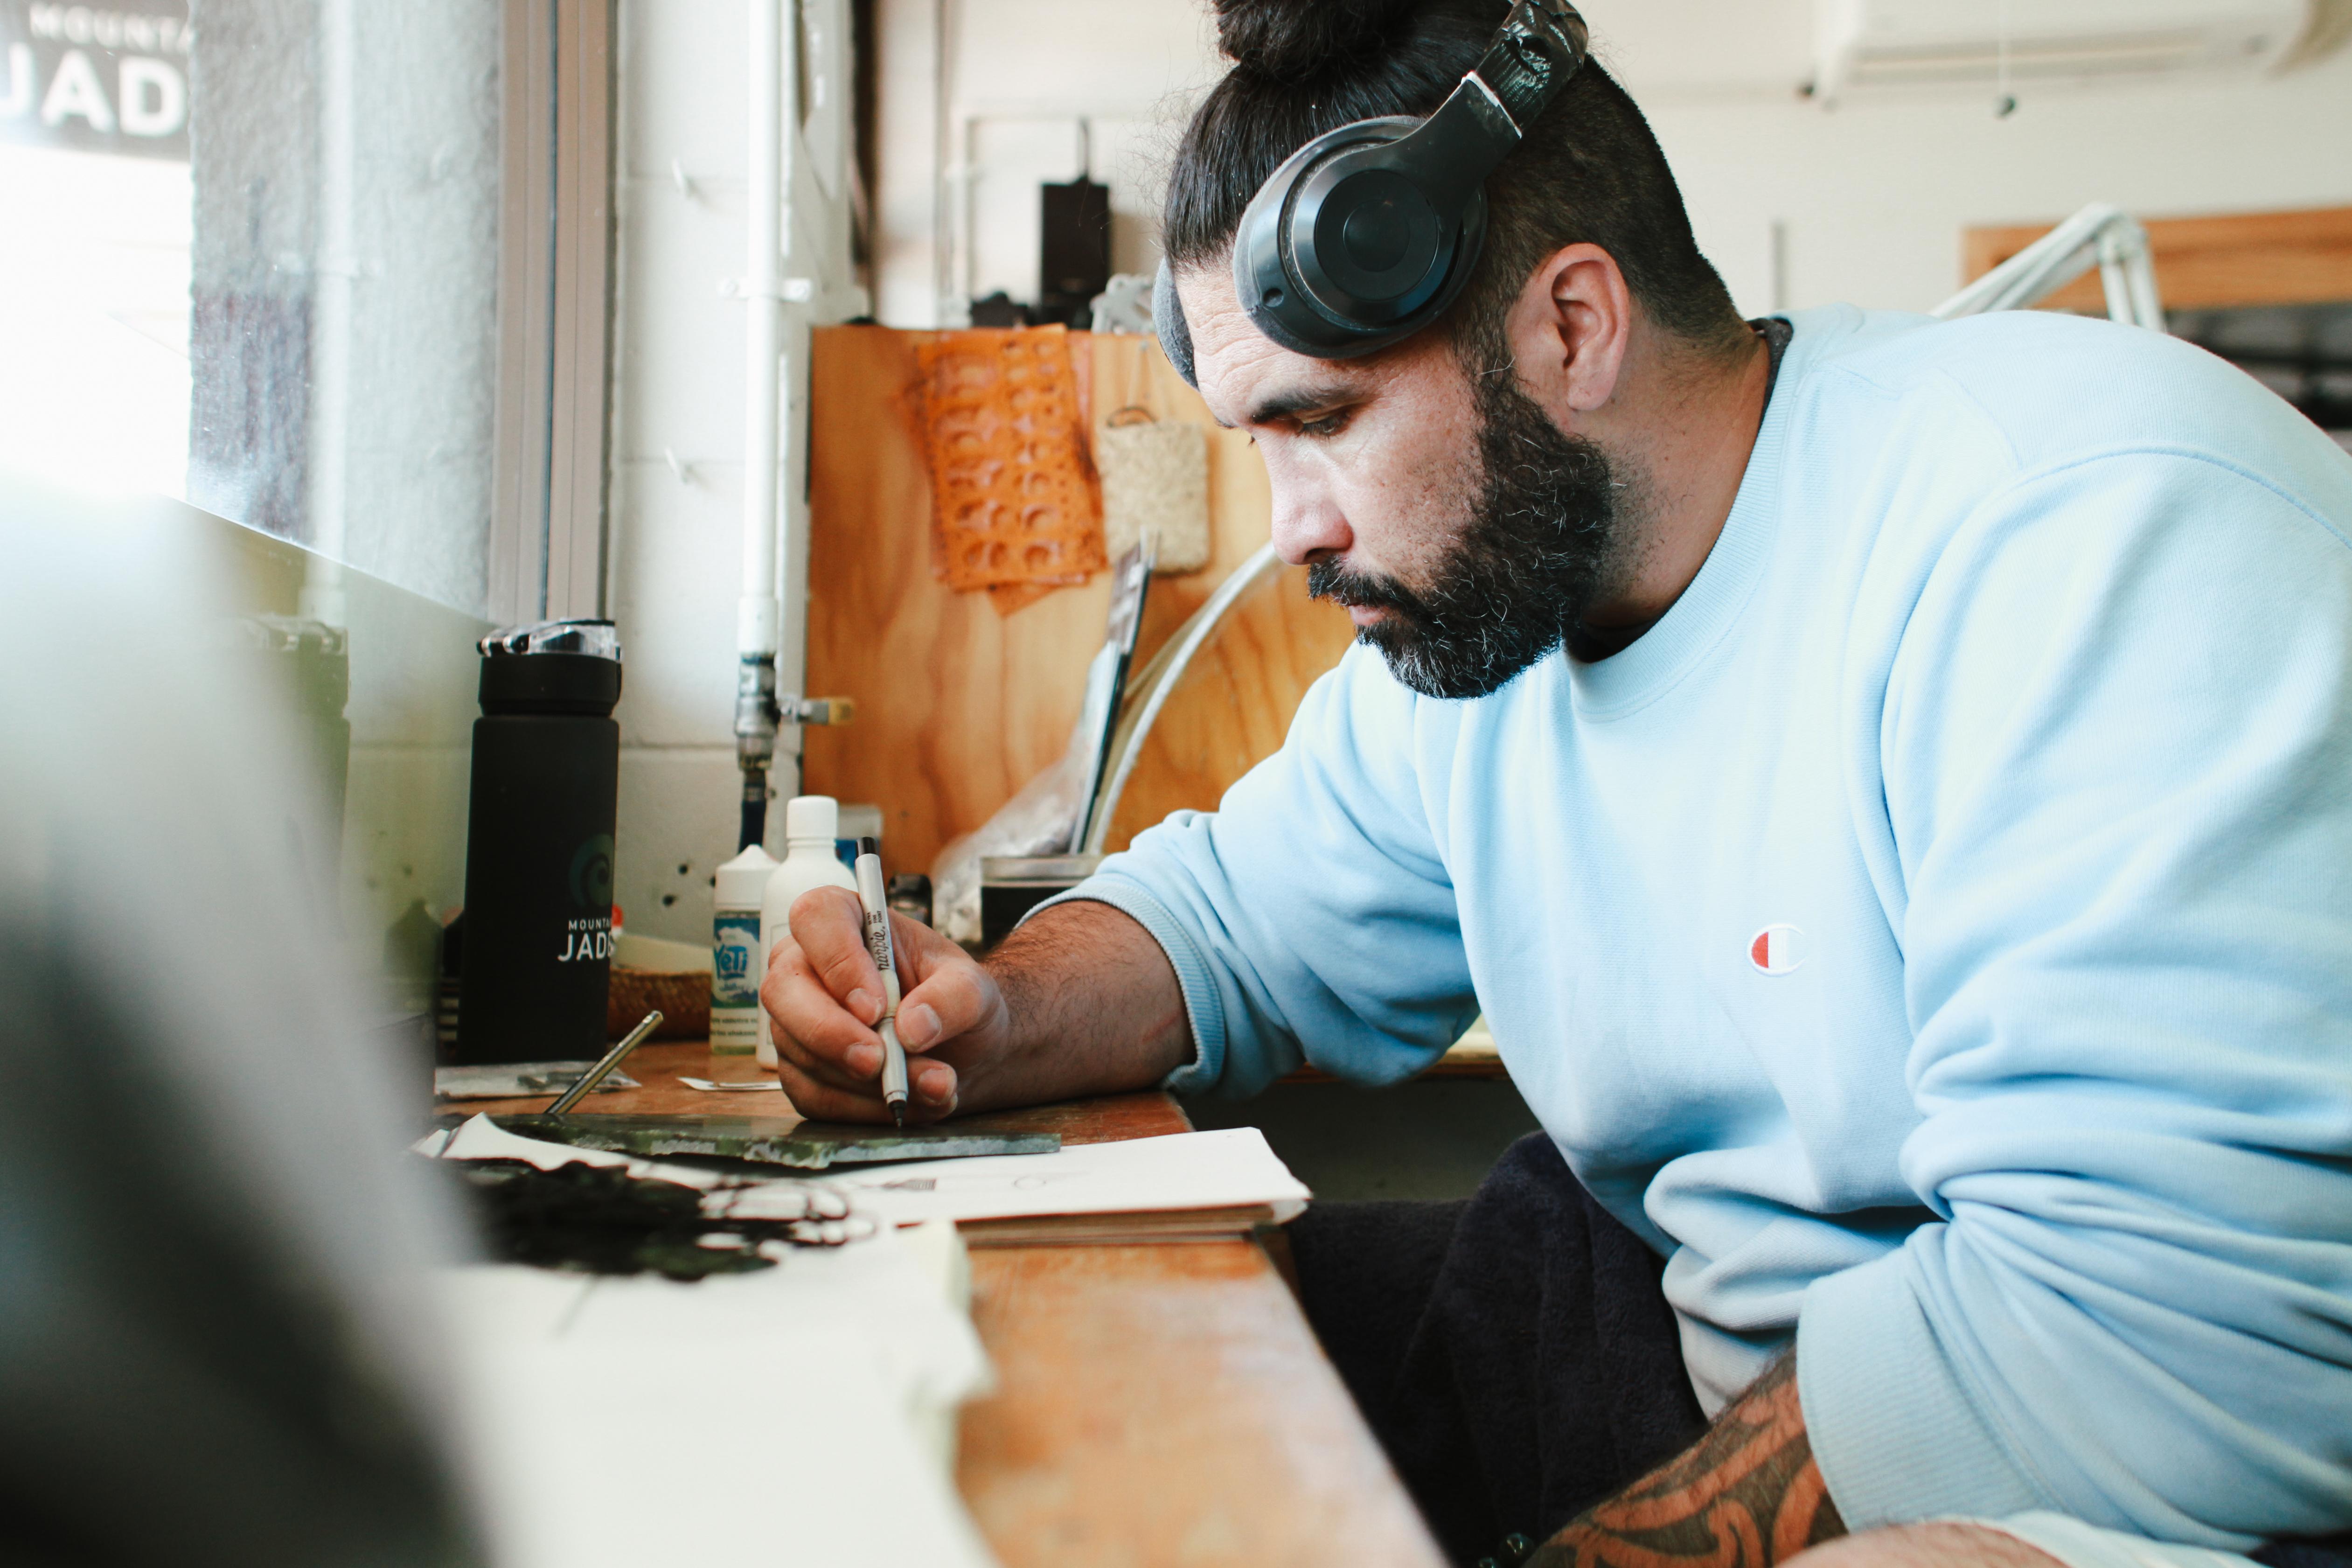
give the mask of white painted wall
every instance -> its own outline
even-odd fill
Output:
[[[1858,102],[1824,111],[1799,94],[1811,73],[1810,0],[1588,0],[1598,52],[1648,110],[1684,184],[1703,244],[1748,311],[1841,300],[1924,309],[1958,286],[1959,230],[1975,224],[2059,217],[2090,199],[2109,199],[2148,216],[2352,203],[2352,54],[2342,53],[2280,78],[2186,79],[2093,89],[2027,89],[2015,116],[1995,119],[1990,91],[1925,100]],[[882,0],[879,310],[892,325],[934,325],[940,321],[940,226],[933,184],[941,147],[973,195],[972,240],[951,255],[947,283],[1034,292],[1035,183],[1071,175],[1072,121],[1081,112],[1112,127],[1112,163],[1096,169],[1113,187],[1122,269],[1145,270],[1154,256],[1159,174],[1192,103],[1219,72],[1207,6],[1195,0],[1129,0],[1111,7],[1074,0]],[[943,93],[935,70],[941,18],[950,66]],[[966,231],[952,199],[945,227],[952,245]]]
[[[733,853],[739,781],[731,732],[742,496],[744,306],[720,295],[720,279],[743,275],[746,216],[746,12],[742,0],[634,0],[620,6],[615,334],[609,605],[624,636],[625,658],[615,891],[631,931],[684,941],[709,941],[710,869]],[[675,478],[664,453],[675,453],[688,477]],[[677,188],[672,163],[688,177],[691,195]]]
[[[1927,309],[1959,285],[1960,232],[1969,226],[2059,218],[2091,200],[2110,200],[2142,216],[2190,216],[2352,203],[2352,53],[2340,53],[2277,77],[2188,78],[2095,88],[2021,89],[2021,108],[2006,120],[1994,116],[1991,90],[1937,98],[1851,102],[1826,111],[1798,96],[1810,73],[1808,7],[1800,0],[1591,0],[1600,46],[1649,114],[1681,182],[1702,244],[1749,312],[1845,300],[1874,307]],[[1776,273],[1772,232],[1780,225],[1782,262]]]
[[[886,324],[916,327],[959,323],[961,302],[1001,288],[1017,300],[1034,300],[1037,288],[1038,184],[1077,176],[1080,119],[1092,125],[1091,176],[1111,187],[1115,270],[1146,272],[1157,264],[1157,219],[1165,166],[1193,101],[1221,72],[1208,7],[1181,0],[878,0],[879,95],[877,310]],[[950,175],[943,195],[936,175],[943,162]],[[948,67],[943,82],[938,67],[943,47]]]

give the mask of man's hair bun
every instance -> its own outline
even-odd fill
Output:
[[[1380,56],[1410,34],[1423,0],[1215,0],[1220,48],[1241,69],[1275,80],[1307,81]]]

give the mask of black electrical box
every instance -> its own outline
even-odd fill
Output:
[[[1045,184],[1042,187],[1041,266],[1038,320],[1083,329],[1090,325],[1090,302],[1106,289],[1111,273],[1111,231],[1108,187],[1083,177],[1068,184]]]

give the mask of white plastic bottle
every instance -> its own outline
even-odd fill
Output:
[[[789,910],[802,894],[819,887],[841,887],[855,894],[856,883],[851,870],[838,857],[835,843],[839,807],[834,796],[808,795],[791,798],[785,811],[787,854],[768,879],[761,907],[760,973],[763,975],[774,944],[789,931]],[[778,1062],[770,1023],[763,1010],[759,1014],[758,1062],[772,1068]]]
[[[715,877],[710,1046],[713,1056],[751,1057],[761,1039],[758,992],[762,977],[761,908],[767,881],[779,863],[755,844],[719,868]]]

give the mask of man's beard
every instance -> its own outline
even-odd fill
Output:
[[[1358,639],[1381,651],[1397,679],[1433,699],[1465,699],[1487,696],[1559,647],[1610,577],[1616,555],[1618,509],[1611,463],[1592,441],[1563,433],[1505,370],[1475,380],[1482,490],[1427,588],[1415,590],[1391,577],[1358,574],[1336,559],[1310,566],[1309,592],[1348,606],[1383,607],[1391,614],[1358,631]]]

